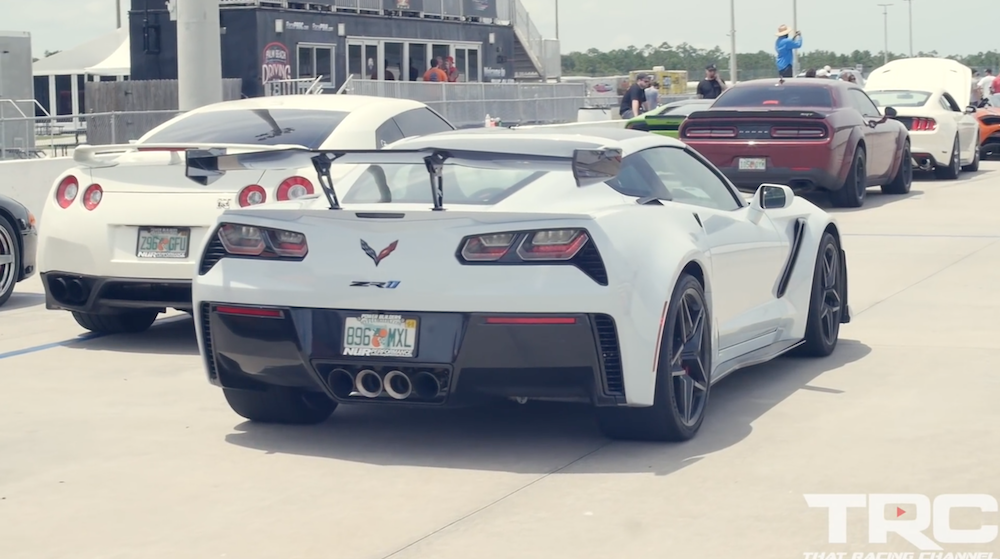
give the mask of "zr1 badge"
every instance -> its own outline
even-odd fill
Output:
[[[358,281],[352,281],[350,287],[372,287],[384,289],[393,289],[397,288],[400,283],[399,281],[374,282]]]

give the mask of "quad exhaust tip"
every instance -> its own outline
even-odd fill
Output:
[[[68,288],[66,281],[62,278],[55,278],[50,283],[50,288],[53,298],[60,301],[65,300]]]
[[[413,391],[413,387],[409,378],[402,371],[394,370],[387,373],[383,381],[385,392],[392,398],[398,400],[403,400],[409,397]]]
[[[384,387],[382,379],[374,370],[366,369],[359,372],[355,378],[355,389],[359,394],[368,398],[375,398],[382,394]]]
[[[354,378],[347,370],[338,368],[332,371],[329,376],[329,382],[331,390],[336,397],[346,399],[350,397],[354,392],[354,387],[355,383]]]
[[[428,372],[421,372],[415,376],[412,383],[413,387],[413,392],[419,397],[423,399],[431,399],[437,397],[441,389],[440,383],[436,376]]]
[[[76,279],[67,282],[67,299],[72,303],[80,303],[84,302],[86,298],[84,285],[80,280]]]

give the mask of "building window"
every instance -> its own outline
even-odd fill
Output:
[[[299,43],[297,50],[297,77],[301,79],[313,79],[319,77],[322,82],[333,83],[335,74],[334,67],[334,58],[335,45],[329,44],[317,44]]]

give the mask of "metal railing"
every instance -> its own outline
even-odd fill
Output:
[[[280,80],[274,80],[264,84],[264,96],[300,95],[298,94],[322,94],[324,89],[323,76],[319,76],[315,78],[307,78]]]
[[[24,146],[20,145],[8,146],[3,151],[8,159],[66,156],[73,147],[81,144],[100,145],[128,143],[139,138],[147,132],[182,112],[175,110],[160,110],[158,111],[92,113],[69,117],[65,116],[17,117],[0,119],[0,127],[22,131],[24,136],[33,140]]]

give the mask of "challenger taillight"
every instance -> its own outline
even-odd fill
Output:
[[[507,263],[530,262],[555,262],[571,260],[586,246],[590,239],[585,229],[556,229],[533,231],[500,233],[470,236],[463,239],[459,254],[462,260],[469,263],[502,262]]]
[[[733,127],[692,127],[684,129],[683,136],[687,138],[702,139],[714,139],[737,138],[737,130]]]
[[[936,130],[936,122],[934,119],[926,118],[913,118],[911,123],[910,130],[919,132],[928,131],[928,132]]]
[[[238,195],[238,202],[241,207],[246,207],[254,205],[263,204],[266,200],[266,192],[264,188],[258,185],[249,185],[241,190]]]
[[[825,138],[827,134],[825,128],[817,127],[776,126],[771,128],[770,133],[771,137],[775,139],[820,139]]]
[[[301,260],[308,254],[308,247],[305,235],[297,232],[238,224],[226,223],[220,227],[217,234],[223,248],[227,254],[234,256],[291,259]]]
[[[535,232],[524,238],[517,251],[517,255],[523,260],[530,261],[548,260],[553,261],[562,261],[572,259],[585,246],[589,239],[588,235],[583,230],[577,229],[561,229]]]
[[[276,200],[281,201],[294,200],[301,197],[313,194],[314,190],[312,182],[303,177],[294,176],[284,180],[278,187],[276,191]]]
[[[97,184],[92,184],[84,191],[83,200],[84,207],[91,212],[98,207],[103,198],[103,190],[101,186]]]
[[[76,198],[79,191],[79,181],[73,176],[67,176],[60,182],[56,192],[56,201],[60,207],[64,209],[69,207]]]

